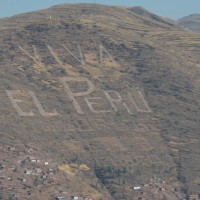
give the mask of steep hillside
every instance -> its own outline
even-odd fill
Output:
[[[200,188],[200,136],[199,131],[200,109],[200,60],[199,56],[200,46],[200,35],[184,30],[172,21],[152,14],[141,8],[126,8],[87,4],[67,5],[63,4],[49,9],[20,15],[0,20],[0,112],[1,156],[0,165],[2,172],[2,190],[0,194],[6,198],[10,195],[14,195],[21,199],[53,199],[57,196],[84,196],[97,200],[108,200],[137,199],[144,194],[155,200],[164,198],[179,199],[182,193],[197,194]],[[162,184],[151,190],[152,184],[152,177],[157,180],[162,180]],[[144,192],[136,192],[137,185],[144,186]],[[162,190],[163,181],[168,185],[166,191]]]
[[[178,20],[178,23],[183,26],[187,28],[192,30],[193,31],[198,33],[199,31],[200,33],[200,14],[196,14],[192,15],[189,16],[185,17],[184,17]]]

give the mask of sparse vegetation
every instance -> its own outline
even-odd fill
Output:
[[[1,19],[0,31],[1,49],[0,64],[1,68],[0,117],[1,138],[0,145],[0,169],[2,173],[0,199],[16,198],[15,196],[9,197],[8,194],[15,192],[19,195],[19,199],[38,199],[38,194],[48,200],[58,194],[67,194],[72,192],[90,196],[94,200],[106,199],[111,200],[129,199],[141,195],[134,189],[134,185],[143,185],[141,189],[142,195],[150,195],[157,194],[159,199],[171,199],[176,200],[178,194],[189,193],[191,189],[199,192],[199,159],[200,151],[199,147],[200,89],[199,55],[200,35],[186,31],[170,20],[153,15],[140,8],[133,9],[97,6],[97,19],[93,19],[93,5],[79,5],[62,5],[45,10],[17,16],[11,18]],[[91,87],[86,83],[69,81],[73,86],[69,84],[72,94],[80,93],[74,96],[77,102],[70,100],[67,88],[60,81],[60,77],[83,77],[92,82]],[[37,156],[40,161],[20,163],[25,155]],[[13,104],[4,90],[21,90],[18,95],[13,94]],[[19,107],[22,113],[34,112],[34,116],[25,117],[19,115]],[[44,17],[45,12],[52,12],[52,19],[47,21]],[[29,95],[32,90],[37,96],[39,103]],[[47,116],[56,110],[60,114],[56,116]],[[144,105],[148,104],[152,112],[143,109]],[[111,91],[110,98],[106,98],[105,91]],[[82,108],[83,114],[77,112],[78,105]],[[6,145],[15,147],[17,151],[6,148]],[[102,53],[99,49],[99,43],[105,48]],[[154,176],[163,178],[166,183],[160,181]],[[167,185],[178,188],[176,192]]]

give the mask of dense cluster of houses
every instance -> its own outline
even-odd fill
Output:
[[[178,189],[174,189],[170,186],[166,184],[166,182],[159,177],[155,177],[157,176],[150,178],[149,182],[140,186],[141,185],[135,185],[133,186],[133,190],[139,194],[138,200],[148,200],[148,190],[152,192],[155,197],[161,196],[162,197],[166,196],[164,195],[166,194],[170,194],[175,198],[181,200],[200,200],[200,195],[198,194],[191,194],[187,195],[183,194],[180,190],[178,193]]]
[[[11,192],[13,197],[18,197],[18,198],[22,197],[22,192],[27,189],[27,193],[23,195],[29,195],[29,198],[35,199],[33,194],[34,194],[33,190],[39,186],[40,190],[46,185],[59,185],[61,180],[58,175],[58,167],[61,163],[55,163],[50,159],[42,159],[32,155],[37,154],[33,150],[29,149],[19,151],[14,148],[10,147],[0,148],[1,153],[0,164],[0,184],[2,191],[7,194]],[[55,195],[55,200],[93,200],[89,198],[82,196],[72,196],[68,193],[67,197],[63,195]],[[54,193],[56,194],[56,189]],[[13,162],[14,156],[15,158]]]

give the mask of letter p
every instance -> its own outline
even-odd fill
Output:
[[[95,86],[94,85],[91,81],[86,78],[78,77],[64,77],[59,79],[60,81],[63,85],[65,89],[65,90],[73,104],[73,105],[78,113],[80,114],[84,114],[83,110],[82,110],[80,105],[76,99],[76,97],[86,96],[93,92],[95,90]],[[69,82],[77,82],[81,84],[85,82],[87,83],[88,87],[89,88],[85,91],[77,92],[72,92],[72,91],[70,87]]]

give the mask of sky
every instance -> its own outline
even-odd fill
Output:
[[[0,18],[8,17],[17,14],[43,9],[50,7],[54,5],[66,3],[94,3],[98,4],[115,5],[129,6],[130,7],[137,6],[141,6],[150,11],[154,13],[168,18],[175,19],[179,19],[179,18],[193,14],[199,13],[200,15],[200,0],[81,0],[83,1],[77,0],[0,0]]]

